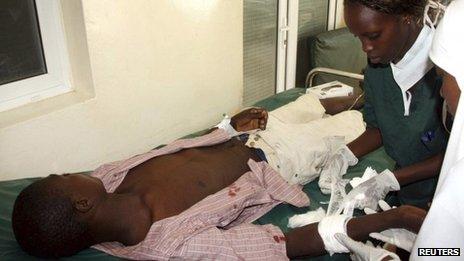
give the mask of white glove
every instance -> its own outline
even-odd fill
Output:
[[[346,174],[348,167],[358,164],[358,159],[345,144],[345,138],[342,136],[329,136],[324,138],[324,142],[328,150],[327,153],[327,158],[320,175],[318,184],[323,194],[330,194],[333,180],[336,182],[341,179],[344,174]]]
[[[357,186],[371,178],[377,176],[378,174],[375,170],[370,167],[367,167],[364,172],[362,177],[355,177],[349,182],[352,187],[353,188],[357,187]]]
[[[362,209],[366,208],[377,209],[377,205],[378,201],[384,198],[388,192],[392,191],[396,191],[400,189],[400,186],[393,173],[387,169],[374,177],[360,184],[356,187],[350,191],[345,199],[345,204],[349,202],[354,202],[355,208]]]
[[[395,228],[393,229],[388,229],[383,231],[379,233],[370,233],[369,236],[378,240],[395,245],[398,247],[403,249],[409,252],[411,252],[412,249],[417,236],[418,235],[405,229],[401,229]]]
[[[339,233],[335,234],[335,238],[351,252],[351,259],[355,261],[375,261],[382,260],[388,257],[392,260],[399,261],[400,259],[396,254],[381,248],[377,248],[371,245],[367,244],[363,244],[362,242],[356,241],[352,239],[346,235]]]
[[[412,249],[417,236],[418,235],[405,229],[394,228],[392,229],[388,229],[383,231],[379,233],[370,233],[369,236],[378,240],[382,241],[386,243],[392,244],[409,252],[411,252]],[[380,199],[379,204],[380,208],[384,211],[390,210],[392,208],[384,201]],[[372,214],[377,212],[367,208],[364,210],[366,214]]]
[[[318,184],[320,189],[323,194],[331,194],[331,189],[332,179],[336,179],[339,178],[341,179],[341,175],[338,173],[334,173],[338,170],[336,169],[343,167],[343,159],[342,155],[332,155],[327,158],[327,159],[323,168],[320,174]]]

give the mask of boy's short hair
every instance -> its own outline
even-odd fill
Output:
[[[77,214],[74,209],[72,201],[68,194],[56,184],[51,184],[47,178],[45,178],[31,184],[22,191],[18,196],[15,201],[12,217],[12,224],[14,233],[17,241],[23,250],[28,253],[37,257],[54,258],[72,255],[90,246],[92,241],[89,233],[87,224],[77,220]]]

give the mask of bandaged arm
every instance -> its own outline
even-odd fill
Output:
[[[220,129],[222,129],[229,134],[230,137],[233,137],[239,135],[240,133],[236,131],[234,127],[231,124],[231,119],[226,115],[220,123],[215,126],[216,127]]]
[[[369,233],[375,231],[379,232],[391,228],[401,228],[412,229],[406,225],[404,217],[401,213],[410,210],[406,209],[401,210],[401,207],[392,210],[350,219],[346,223],[346,234],[355,241],[364,241],[368,239]],[[318,229],[318,224],[314,223],[306,226],[294,229],[285,234],[286,239],[287,255],[290,258],[294,258],[306,256],[318,256],[326,253],[326,247]],[[344,222],[339,223],[343,224]]]

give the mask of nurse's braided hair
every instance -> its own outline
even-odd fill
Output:
[[[397,15],[409,15],[417,19],[417,22],[421,22],[424,15],[424,11],[427,4],[430,0],[345,0],[344,3],[345,5],[355,3],[357,3],[382,13]],[[440,3],[445,5],[451,1],[449,0],[431,0],[430,2]],[[435,15],[433,9],[431,9],[431,15]]]

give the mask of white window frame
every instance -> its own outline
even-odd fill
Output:
[[[289,27],[288,24],[288,0],[278,0],[278,20],[277,43],[277,52],[276,75],[276,93],[279,93],[285,91],[286,67],[287,48]]]
[[[290,0],[288,6],[288,24],[289,28],[288,37],[288,45],[286,65],[287,68],[286,73],[285,90],[287,90],[295,88],[296,69],[297,59],[298,28],[299,8],[299,0]]]
[[[295,87],[296,63],[297,55],[296,57],[298,30],[298,10],[299,0],[280,0],[279,3],[278,32],[277,67],[276,94]]]
[[[47,73],[37,76],[5,84],[0,86],[0,112],[15,108],[29,103],[38,101],[61,94],[67,93],[72,91],[69,61],[61,15],[61,6],[59,0],[36,0],[37,14],[41,33],[42,43],[47,69]]]
[[[278,45],[277,56],[278,56],[277,65],[276,94],[290,89],[295,88],[296,67],[297,55],[298,29],[299,0],[280,0],[279,3]],[[338,24],[340,23],[337,13],[341,11],[343,0],[329,0],[328,17],[327,29],[330,30],[336,29]]]
[[[329,31],[332,30],[340,28],[343,24],[343,15],[339,15],[344,12],[343,11],[343,0],[329,0],[328,24],[327,28]]]

